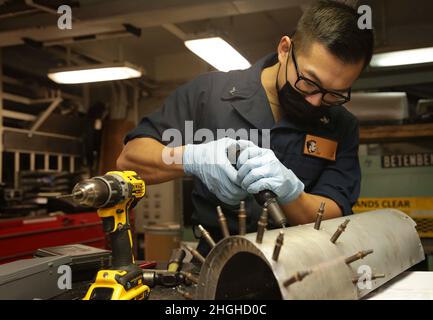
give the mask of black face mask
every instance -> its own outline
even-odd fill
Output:
[[[278,89],[278,76],[281,65],[281,63],[278,70],[276,85],[280,105],[288,118],[291,121],[299,123],[315,123],[319,121],[322,117],[328,115],[329,111],[329,107],[325,106],[321,106],[317,107],[309,103],[301,93],[294,89],[287,79],[287,70],[288,60],[287,58],[286,67],[286,81],[284,85],[281,89]]]

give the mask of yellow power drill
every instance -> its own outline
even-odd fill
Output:
[[[150,293],[150,288],[143,284],[143,272],[135,263],[132,246],[132,238],[129,219],[129,209],[145,195],[145,182],[133,171],[111,171],[102,176],[93,177],[76,184],[71,194],[59,197],[69,197],[74,202],[80,205],[97,208],[98,215],[102,218],[104,232],[109,233],[112,250],[112,269],[99,271],[94,282],[87,291],[84,300],[138,300],[147,299]]]

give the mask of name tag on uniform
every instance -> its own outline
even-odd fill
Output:
[[[306,135],[304,146],[304,154],[312,156],[329,160],[335,161],[336,157],[336,153],[338,144],[337,142],[332,140],[316,136],[310,135]]]

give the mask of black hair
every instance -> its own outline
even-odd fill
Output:
[[[296,46],[296,51],[300,50],[305,52],[315,40],[323,45],[334,55],[346,63],[357,63],[363,60],[365,68],[370,62],[372,57],[374,45],[374,35],[372,29],[359,29],[358,22],[360,16],[355,8],[344,3],[330,0],[321,0],[311,5],[304,13],[298,22],[296,31],[292,39]]]

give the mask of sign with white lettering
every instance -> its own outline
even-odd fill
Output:
[[[433,166],[433,153],[416,153],[414,154],[403,154],[387,155],[383,155],[381,159],[382,168],[399,168],[420,167],[424,167]]]

